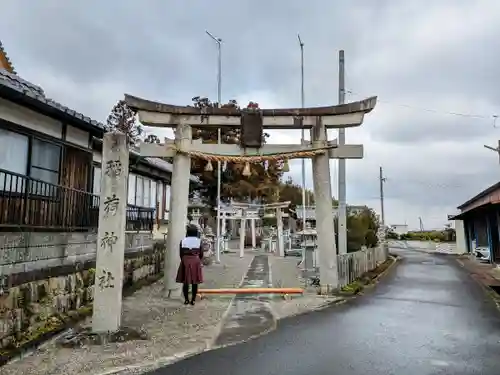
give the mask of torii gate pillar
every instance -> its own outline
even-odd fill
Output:
[[[180,261],[179,256],[179,244],[185,236],[187,217],[187,209],[189,202],[189,188],[191,161],[190,156],[183,153],[175,153],[173,160],[173,170],[171,183],[170,206],[170,218],[168,226],[167,247],[165,257],[165,264],[164,281],[167,297],[171,297],[173,292],[179,289],[175,279]],[[175,137],[175,143],[179,148],[190,146],[192,138],[192,127],[184,123],[176,126]]]
[[[252,218],[250,222],[251,226],[251,232],[252,248],[255,249],[256,247],[256,219],[254,218]]]
[[[316,204],[315,209],[317,237],[317,249],[320,267],[319,267],[321,287],[321,294],[327,294],[338,287],[337,251],[335,240],[335,231],[333,211],[331,207],[332,197],[330,173],[329,158],[327,154],[320,154],[312,158],[312,165],[314,192]],[[311,139],[314,147],[321,147],[327,144],[327,131],[320,117],[315,127],[311,128]]]
[[[278,253],[280,257],[284,257],[285,255],[284,243],[283,230],[283,213],[280,207],[276,209],[277,231],[277,243]]]
[[[247,222],[246,214],[245,210],[242,210],[242,217],[240,221],[240,228],[239,237],[240,235],[239,254],[240,258],[243,258],[244,256],[245,245],[246,239],[246,220]]]

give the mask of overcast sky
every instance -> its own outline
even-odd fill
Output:
[[[126,93],[175,104],[189,104],[192,96],[201,95],[216,99],[216,47],[204,32],[208,30],[223,40],[223,101],[234,98],[244,105],[252,99],[264,107],[300,106],[300,51],[297,39],[298,31],[305,44],[305,94],[307,106],[336,104],[338,100],[338,49],[345,49],[347,101],[352,101],[378,94],[379,102],[360,128],[347,130],[347,143],[365,144],[365,159],[347,162],[347,184],[348,204],[368,204],[379,212],[379,166],[383,166],[385,175],[386,221],[390,224],[408,223],[412,227],[418,227],[418,216],[422,217],[425,228],[441,227],[458,205],[498,180],[500,165],[495,153],[484,148],[484,144],[494,145],[500,137],[500,123],[494,128],[493,115],[500,112],[500,2],[493,0],[403,0],[314,1],[288,0],[135,1],[115,0],[99,1],[1,0],[0,37],[20,76],[44,87],[47,95],[104,123],[111,107]],[[299,133],[272,133],[271,142],[299,143]],[[300,161],[293,161],[291,175],[300,183]],[[336,163],[332,161],[333,192],[336,196]],[[312,186],[310,165],[307,161],[307,185]]]

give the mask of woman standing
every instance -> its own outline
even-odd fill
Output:
[[[176,281],[183,284],[184,304],[189,304],[194,305],[198,289],[198,284],[202,283],[203,279],[201,263],[205,246],[203,242],[200,238],[200,234],[197,227],[191,224],[186,227],[186,237],[180,242],[180,254],[181,262],[179,266]],[[192,288],[192,295],[190,300],[189,298],[189,287],[190,283]]]

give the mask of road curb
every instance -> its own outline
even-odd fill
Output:
[[[179,361],[183,360],[188,358],[202,353],[209,350],[205,348],[200,348],[186,351],[170,356],[162,357],[154,361],[150,361],[132,365],[118,367],[107,371],[95,374],[96,375],[118,375],[122,373],[134,371],[134,374],[138,374],[147,371],[152,371],[161,367],[167,366]]]
[[[280,321],[296,317],[307,314],[316,312],[321,311],[333,306],[340,305],[348,301],[347,300],[346,298],[342,296],[338,299],[333,301],[326,302],[314,308],[296,313],[297,314],[293,314],[281,317],[280,318],[271,305],[270,308],[271,311],[275,317],[278,327]]]
[[[207,350],[212,350],[224,348],[233,346],[245,343],[260,337],[266,335],[275,330],[276,330],[277,326],[277,320],[271,307],[267,306],[269,309],[273,318],[272,323],[272,327],[257,334],[252,335],[242,340],[232,342],[228,344],[214,346],[210,346]]]
[[[402,257],[395,255],[397,256],[391,256],[391,255],[388,257],[392,258],[392,263],[383,271],[373,279],[373,284],[371,285],[374,285],[379,282],[379,280],[385,276],[400,260],[401,262]]]
[[[390,256],[392,260],[391,264],[383,271],[379,274],[373,278],[369,284],[363,286],[363,288],[360,293],[349,296],[346,298],[352,299],[358,297],[358,296],[363,294],[363,291],[370,291],[375,288],[381,279],[387,275],[395,266],[396,265],[402,260],[402,257],[394,255]]]
[[[467,270],[467,268],[461,259],[457,258],[456,261],[462,269],[464,269],[472,280],[473,280],[482,288],[485,293],[495,304],[496,308],[500,311],[500,295],[499,295],[490,287],[474,277],[472,277],[473,273],[472,274],[468,268]]]

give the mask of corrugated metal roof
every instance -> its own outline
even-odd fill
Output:
[[[466,207],[471,205],[480,199],[494,192],[499,189],[500,189],[500,182],[497,182],[479,193],[459,206],[457,208],[463,211]]]

